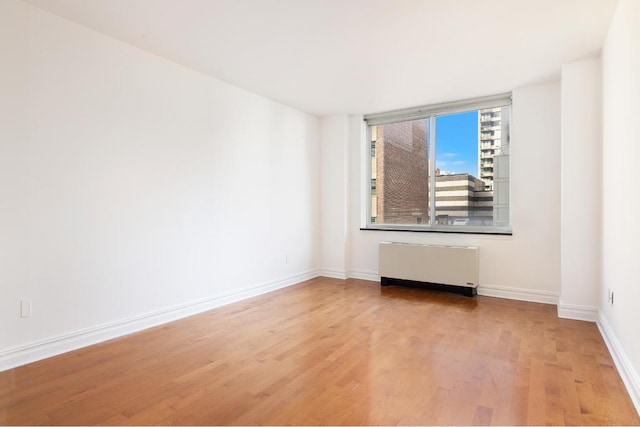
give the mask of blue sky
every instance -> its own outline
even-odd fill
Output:
[[[478,115],[477,111],[467,112],[436,117],[436,167],[440,168],[442,172],[459,173],[463,173],[467,172],[478,178]]]

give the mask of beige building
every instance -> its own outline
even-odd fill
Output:
[[[436,175],[436,223],[442,225],[493,226],[493,192],[485,189],[485,185],[483,181],[467,173],[458,174]]]

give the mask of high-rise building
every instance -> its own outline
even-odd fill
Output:
[[[509,224],[509,146],[510,106],[484,109],[478,110],[479,132],[479,154],[478,158],[479,164],[478,169],[480,179],[484,182],[485,190],[493,192],[493,226],[503,226]]]
[[[494,172],[494,156],[500,154],[500,150],[502,143],[502,118],[503,112],[501,107],[491,108],[478,110],[479,131],[478,134],[479,140],[478,144],[479,148],[478,167],[479,178],[483,181],[486,190],[493,190]]]

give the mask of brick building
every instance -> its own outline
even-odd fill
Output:
[[[429,206],[428,201],[429,187],[428,140],[428,119],[395,123],[372,127],[372,180],[371,184],[372,192],[372,222],[376,223],[409,224],[429,223]]]

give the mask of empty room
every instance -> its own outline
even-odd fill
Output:
[[[0,0],[0,425],[640,425],[640,251],[640,180],[635,172],[640,151],[640,0]]]

